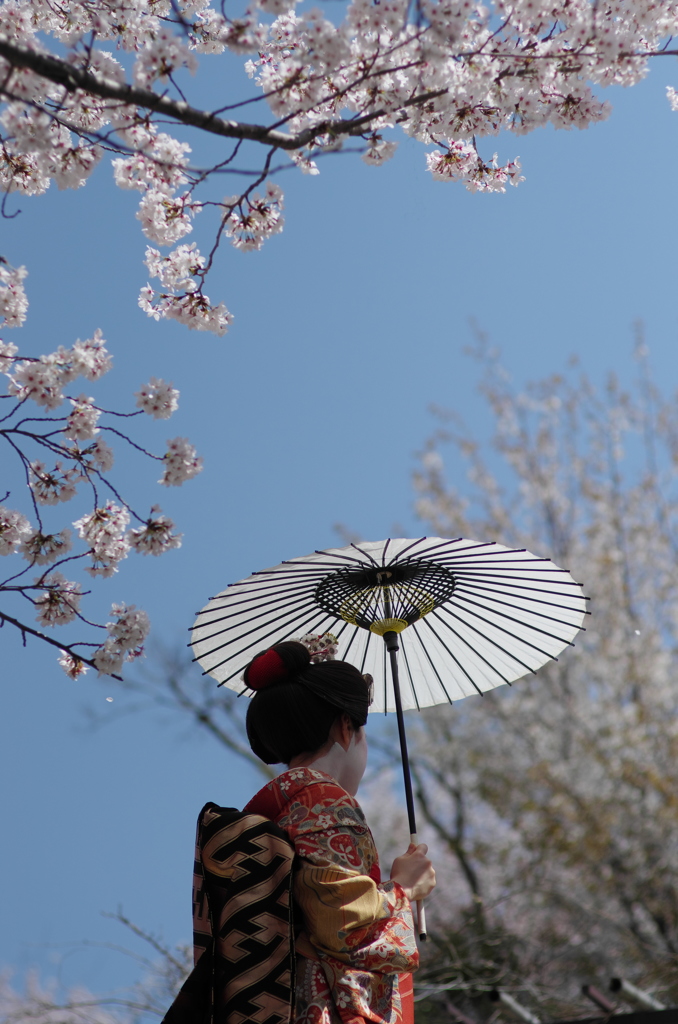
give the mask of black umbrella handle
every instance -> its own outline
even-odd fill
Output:
[[[417,846],[417,830],[406,734],[399,681],[397,654],[399,648],[397,632],[389,631],[383,635],[389,654],[396,709],[406,802],[411,843]],[[421,900],[416,902],[417,911],[417,926],[420,940],[426,940],[426,928],[425,913],[423,904]]]

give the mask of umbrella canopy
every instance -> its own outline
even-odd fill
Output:
[[[534,671],[572,644],[586,614],[586,601],[579,586],[566,570],[529,552],[466,539],[419,538],[368,542],[321,551],[286,561],[230,585],[202,609],[193,628],[191,645],[203,671],[234,690],[244,691],[241,674],[253,655],[277,642],[304,634],[332,632],[338,638],[339,656],[374,677],[373,711],[396,711],[396,700],[387,673],[387,649],[382,637],[397,634],[401,651],[400,680],[403,709],[423,708],[483,692]]]

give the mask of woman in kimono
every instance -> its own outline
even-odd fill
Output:
[[[370,701],[370,680],[346,662],[329,660],[313,663],[308,648],[295,640],[277,644],[250,662],[243,679],[255,692],[247,711],[247,733],[253,752],[267,764],[287,763],[288,769],[262,789],[244,810],[274,821],[287,834],[297,853],[292,892],[304,926],[296,941],[296,992],[294,1024],[411,1024],[413,1017],[411,972],[419,965],[411,903],[428,895],[435,885],[435,875],[424,844],[409,849],[394,861],[389,879],[382,883],[374,841],[355,796],[367,764],[367,742],[364,729]]]

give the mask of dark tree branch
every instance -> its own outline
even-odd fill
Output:
[[[361,135],[370,123],[388,114],[385,109],[379,109],[354,119],[325,120],[294,135],[288,134],[271,127],[222,119],[212,113],[199,110],[182,101],[177,101],[149,90],[100,78],[53,56],[34,52],[0,40],[0,55],[14,67],[26,68],[71,92],[79,90],[107,99],[138,107],[164,115],[176,122],[197,128],[215,135],[252,141],[284,150],[297,150],[310,144],[320,136],[328,134],[333,137]],[[420,104],[445,94],[448,90],[443,89],[424,93],[403,102],[402,108]]]
[[[35,629],[0,611],[0,627],[6,622],[14,626],[19,629],[25,639],[26,634],[34,636],[42,640],[77,659],[86,665],[93,668],[98,671],[97,667],[93,661],[75,651],[72,646],[56,640],[42,632]],[[122,677],[111,673],[112,678],[122,681]],[[99,646],[95,644],[87,644],[87,646]]]

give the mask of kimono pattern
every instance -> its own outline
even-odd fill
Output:
[[[292,890],[303,921],[303,931],[297,938],[296,1024],[406,1024],[413,1018],[410,1010],[404,1014],[400,992],[412,988],[409,973],[418,967],[419,959],[410,903],[401,886],[392,880],[381,883],[376,846],[358,802],[329,776],[311,768],[296,768],[286,771],[262,789],[245,808],[246,813],[259,814],[272,820],[286,832],[298,855]]]

